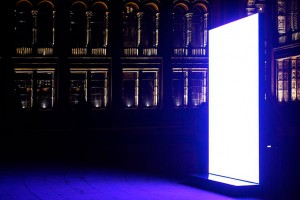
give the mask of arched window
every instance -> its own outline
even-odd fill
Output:
[[[124,47],[137,47],[138,45],[138,18],[137,13],[138,15],[138,8],[136,4],[128,4],[124,7],[123,16],[123,35]]]
[[[300,2],[299,4],[297,0],[285,1],[287,0],[277,0],[277,24],[278,36],[279,36],[278,40],[279,44],[283,44],[289,41],[293,41],[300,40]]]
[[[86,12],[87,8],[85,4],[82,2],[77,2],[73,4],[71,8],[70,15],[71,20],[70,23],[70,34],[71,47],[74,48],[86,48],[87,42],[87,32],[86,30],[87,26],[86,21],[87,23]],[[79,51],[79,54],[82,54],[82,52],[80,53]]]
[[[33,17],[31,12],[32,10],[32,6],[30,2],[26,1],[22,1],[17,4],[15,12],[15,44],[17,48],[25,48],[31,48],[33,42],[32,40],[33,29],[32,31],[33,25]]]
[[[42,48],[45,47],[53,47],[54,41],[54,10],[53,5],[49,2],[44,1],[38,5],[37,22],[37,46]]]
[[[186,57],[188,54],[188,48],[187,50],[188,44],[187,25],[187,11],[188,9],[186,5],[184,4],[178,4],[176,5],[175,5],[173,13],[173,39],[174,55],[183,56],[185,55]]]
[[[186,9],[181,5],[176,5],[174,9],[173,18],[173,44],[175,48],[179,48],[186,47],[187,42],[186,39],[186,15]]]
[[[104,3],[99,1],[93,4],[91,10],[89,17],[88,15],[89,24],[88,28],[89,33],[88,38],[88,44],[91,48],[91,51],[92,55],[102,56],[106,56],[106,52],[108,44],[108,26],[109,14],[107,5]]]
[[[277,3],[277,23],[278,37],[279,35],[278,42],[281,44],[286,42],[287,40],[287,35],[286,37],[287,30],[287,26],[286,9],[286,4],[285,0],[278,0]]]
[[[292,1],[287,1],[288,5],[288,32],[291,33],[291,37],[292,41],[299,40],[300,38],[300,3],[297,1],[299,0],[290,0]]]
[[[100,48],[105,47],[107,46],[108,34],[108,29],[107,25],[108,21],[108,12],[105,4],[99,3],[97,3],[93,5],[92,10],[92,15],[90,23],[91,33],[91,42],[90,44],[92,48]]]
[[[206,14],[204,10],[199,6],[195,6],[193,10],[192,22],[191,31],[191,45],[194,47],[206,47],[207,41],[207,23]]]
[[[156,47],[157,43],[156,30],[156,16],[157,12],[153,6],[147,5],[149,6],[145,6],[144,11],[144,13],[142,19],[142,25],[141,40],[141,44],[143,48],[147,48]]]

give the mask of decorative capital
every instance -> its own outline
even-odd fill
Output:
[[[34,17],[35,16],[38,14],[38,10],[32,10],[31,13]]]

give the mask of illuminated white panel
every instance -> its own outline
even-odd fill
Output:
[[[209,173],[231,178],[255,183],[259,183],[259,42],[258,13],[250,16],[216,28],[209,31]]]
[[[228,178],[224,177],[211,174],[209,174],[208,179],[210,180],[224,183],[236,186],[243,186],[256,185],[255,183],[247,182],[248,181],[243,181],[231,178]]]

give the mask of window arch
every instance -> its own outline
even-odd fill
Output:
[[[33,17],[31,11],[32,13],[32,4],[28,1],[20,1],[16,4],[15,15],[15,44],[17,48],[17,54],[19,50],[23,52],[23,54],[30,54],[32,50],[28,49],[32,47],[32,43],[33,43],[32,39],[33,29],[32,31],[33,25]]]
[[[246,5],[246,11],[248,16],[254,14],[256,11],[255,4],[255,0],[247,0]]]
[[[281,43],[285,43],[287,40],[286,31],[287,33],[287,28],[286,8],[286,4],[285,0],[278,0],[277,3],[277,28],[279,39],[278,37],[278,42]]]
[[[92,7],[92,13],[90,22],[91,36],[90,44],[92,48],[102,48],[107,47],[108,43],[108,10],[106,4],[105,4],[101,2],[96,2]]]
[[[198,4],[193,7],[192,11],[191,28],[190,33],[191,31],[191,39],[190,44],[192,48],[192,54],[195,55],[206,55],[206,53],[205,49],[207,46],[207,36],[208,32],[207,23],[207,10],[205,6],[201,4]]]
[[[178,4],[176,5],[175,5],[173,13],[173,44],[175,48],[185,48],[187,45],[187,40],[186,31],[187,25],[186,21],[187,7],[185,4]]]
[[[138,13],[139,7],[134,3],[129,3],[125,5],[123,12],[123,35],[124,47],[138,47],[139,43],[138,39]]]
[[[74,3],[73,3],[71,7],[70,16],[70,34],[71,47],[74,48],[86,48],[87,44],[87,29],[86,31],[87,25],[86,14],[87,8],[86,4],[82,2],[78,1]],[[82,54],[83,52],[79,53]]]
[[[297,0],[285,1],[287,0],[277,0],[277,21],[278,41],[280,45],[289,41],[293,41],[300,40],[300,15],[299,13],[300,9],[300,5]]]
[[[49,48],[54,46],[54,18],[55,16],[54,7],[52,3],[47,1],[43,1],[38,5],[37,22],[37,47],[40,48],[44,48],[48,47]]]
[[[141,39],[142,37],[141,44],[144,49],[145,48],[157,47],[158,45],[158,9],[156,5],[148,4],[144,7],[144,14],[143,12],[142,22],[141,27],[142,25]]]
[[[291,1],[287,1],[288,5],[288,30],[287,30],[291,35],[291,39],[292,41],[299,40],[300,38],[300,13],[299,15],[300,9],[300,3],[297,1],[299,0],[289,0]]]

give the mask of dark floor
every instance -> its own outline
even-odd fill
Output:
[[[258,200],[261,198],[236,198],[224,195],[207,190],[202,189],[187,184],[180,178],[172,178],[145,172],[124,170],[115,168],[99,167],[80,167],[72,166],[31,164],[29,165],[18,165],[2,166],[0,173],[0,200],[137,200],[201,200],[205,200],[209,199],[218,200],[252,199]]]

